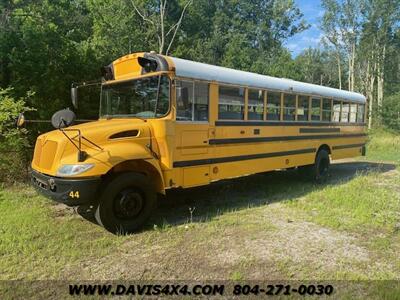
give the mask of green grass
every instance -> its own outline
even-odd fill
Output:
[[[400,251],[400,160],[399,137],[383,131],[374,131],[370,137],[367,157],[352,163],[346,163],[333,166],[331,179],[326,185],[317,185],[300,178],[295,171],[277,172],[252,176],[190,190],[172,192],[144,231],[131,236],[114,236],[70,210],[38,195],[29,186],[21,185],[0,189],[0,279],[145,279],[232,280],[237,281],[253,279],[283,280],[287,279],[304,280],[333,280],[400,279],[400,261],[397,256]],[[195,208],[191,222],[189,207]]]
[[[369,267],[363,263],[354,263],[354,269],[350,271],[339,271],[333,275],[336,279],[367,280],[371,278],[389,280],[400,277],[400,262],[398,258],[400,247],[400,174],[397,170],[391,174],[384,175],[374,172],[360,174],[352,180],[338,185],[328,185],[321,190],[311,192],[306,198],[296,199],[288,202],[288,206],[296,210],[300,213],[306,213],[305,219],[316,224],[356,237],[358,246],[367,249],[370,257],[379,262],[381,266]],[[312,268],[307,271],[309,275],[315,272]],[[365,273],[359,270],[369,268],[369,272]],[[386,268],[381,265],[391,265],[391,268]]]
[[[394,176],[380,176],[375,172],[361,174],[352,180],[340,185],[329,185],[323,189],[312,192],[304,199],[291,201],[291,207],[310,213],[310,219],[324,226],[328,226],[335,229],[355,231],[372,230],[376,229],[383,230],[390,232],[395,230],[395,226],[400,222],[400,189],[399,191],[400,176],[397,172]]]
[[[0,261],[1,279],[36,279],[53,278],[64,268],[70,264],[85,257],[97,257],[107,255],[125,239],[107,234],[97,226],[70,215],[57,217],[52,209],[52,205],[50,201],[39,196],[30,188],[20,185],[0,191]]]
[[[369,141],[367,145],[367,159],[371,160],[384,161],[391,161],[400,164],[400,135],[392,133],[382,129],[376,129],[369,132]]]

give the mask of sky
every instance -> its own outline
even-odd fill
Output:
[[[291,51],[293,57],[295,57],[299,54],[305,49],[312,47],[318,47],[322,36],[322,31],[318,28],[319,24],[319,21],[323,15],[323,11],[320,0],[295,0],[295,2],[302,12],[306,21],[311,27],[301,33],[297,34],[289,39],[284,45]]]

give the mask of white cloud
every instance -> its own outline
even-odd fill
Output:
[[[317,32],[317,36],[315,32],[305,32],[301,34],[300,34],[296,37],[292,38],[291,40],[286,43],[286,46],[293,55],[296,56],[304,50],[310,48],[308,47],[312,47],[315,48],[320,46],[321,41],[324,36],[325,35],[321,32]]]
[[[316,47],[320,46],[322,39],[324,35],[319,28],[319,22],[324,13],[320,0],[295,0],[297,5],[303,13],[305,18],[307,22],[311,25],[309,29],[299,34],[297,34],[288,40],[285,45],[291,52],[295,57],[304,50],[310,47]]]
[[[290,50],[288,51],[292,52],[296,53],[301,52],[302,48],[298,43],[290,43],[285,46]]]
[[[302,41],[311,45],[315,45],[319,44],[324,36],[323,32],[322,34],[321,32],[317,37],[313,36],[303,36],[301,39]]]

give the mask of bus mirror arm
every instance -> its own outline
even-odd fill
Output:
[[[74,146],[78,151],[78,162],[84,162],[88,156],[86,152],[81,150],[81,142],[82,138],[81,133],[79,129],[67,129],[59,128],[59,129],[63,134]],[[74,141],[66,134],[66,131],[74,131],[78,132],[78,145],[76,145]]]
[[[87,159],[88,155],[85,151],[79,151],[78,154],[78,162],[83,162]]]
[[[59,129],[63,134],[74,146],[78,151],[78,162],[83,162],[87,159],[88,155],[87,152],[83,151],[82,148],[82,139],[83,139],[88,142],[102,151],[104,150],[104,149],[88,139],[84,137],[79,129],[65,129],[60,127]],[[76,145],[74,141],[66,134],[66,131],[73,131],[78,132],[78,145]]]

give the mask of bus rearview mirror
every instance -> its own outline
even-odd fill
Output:
[[[72,87],[71,90],[71,100],[74,108],[77,109],[78,109],[78,88],[76,87]]]
[[[22,127],[25,123],[25,117],[23,113],[20,113],[17,118],[16,121],[16,125],[18,128]]]

